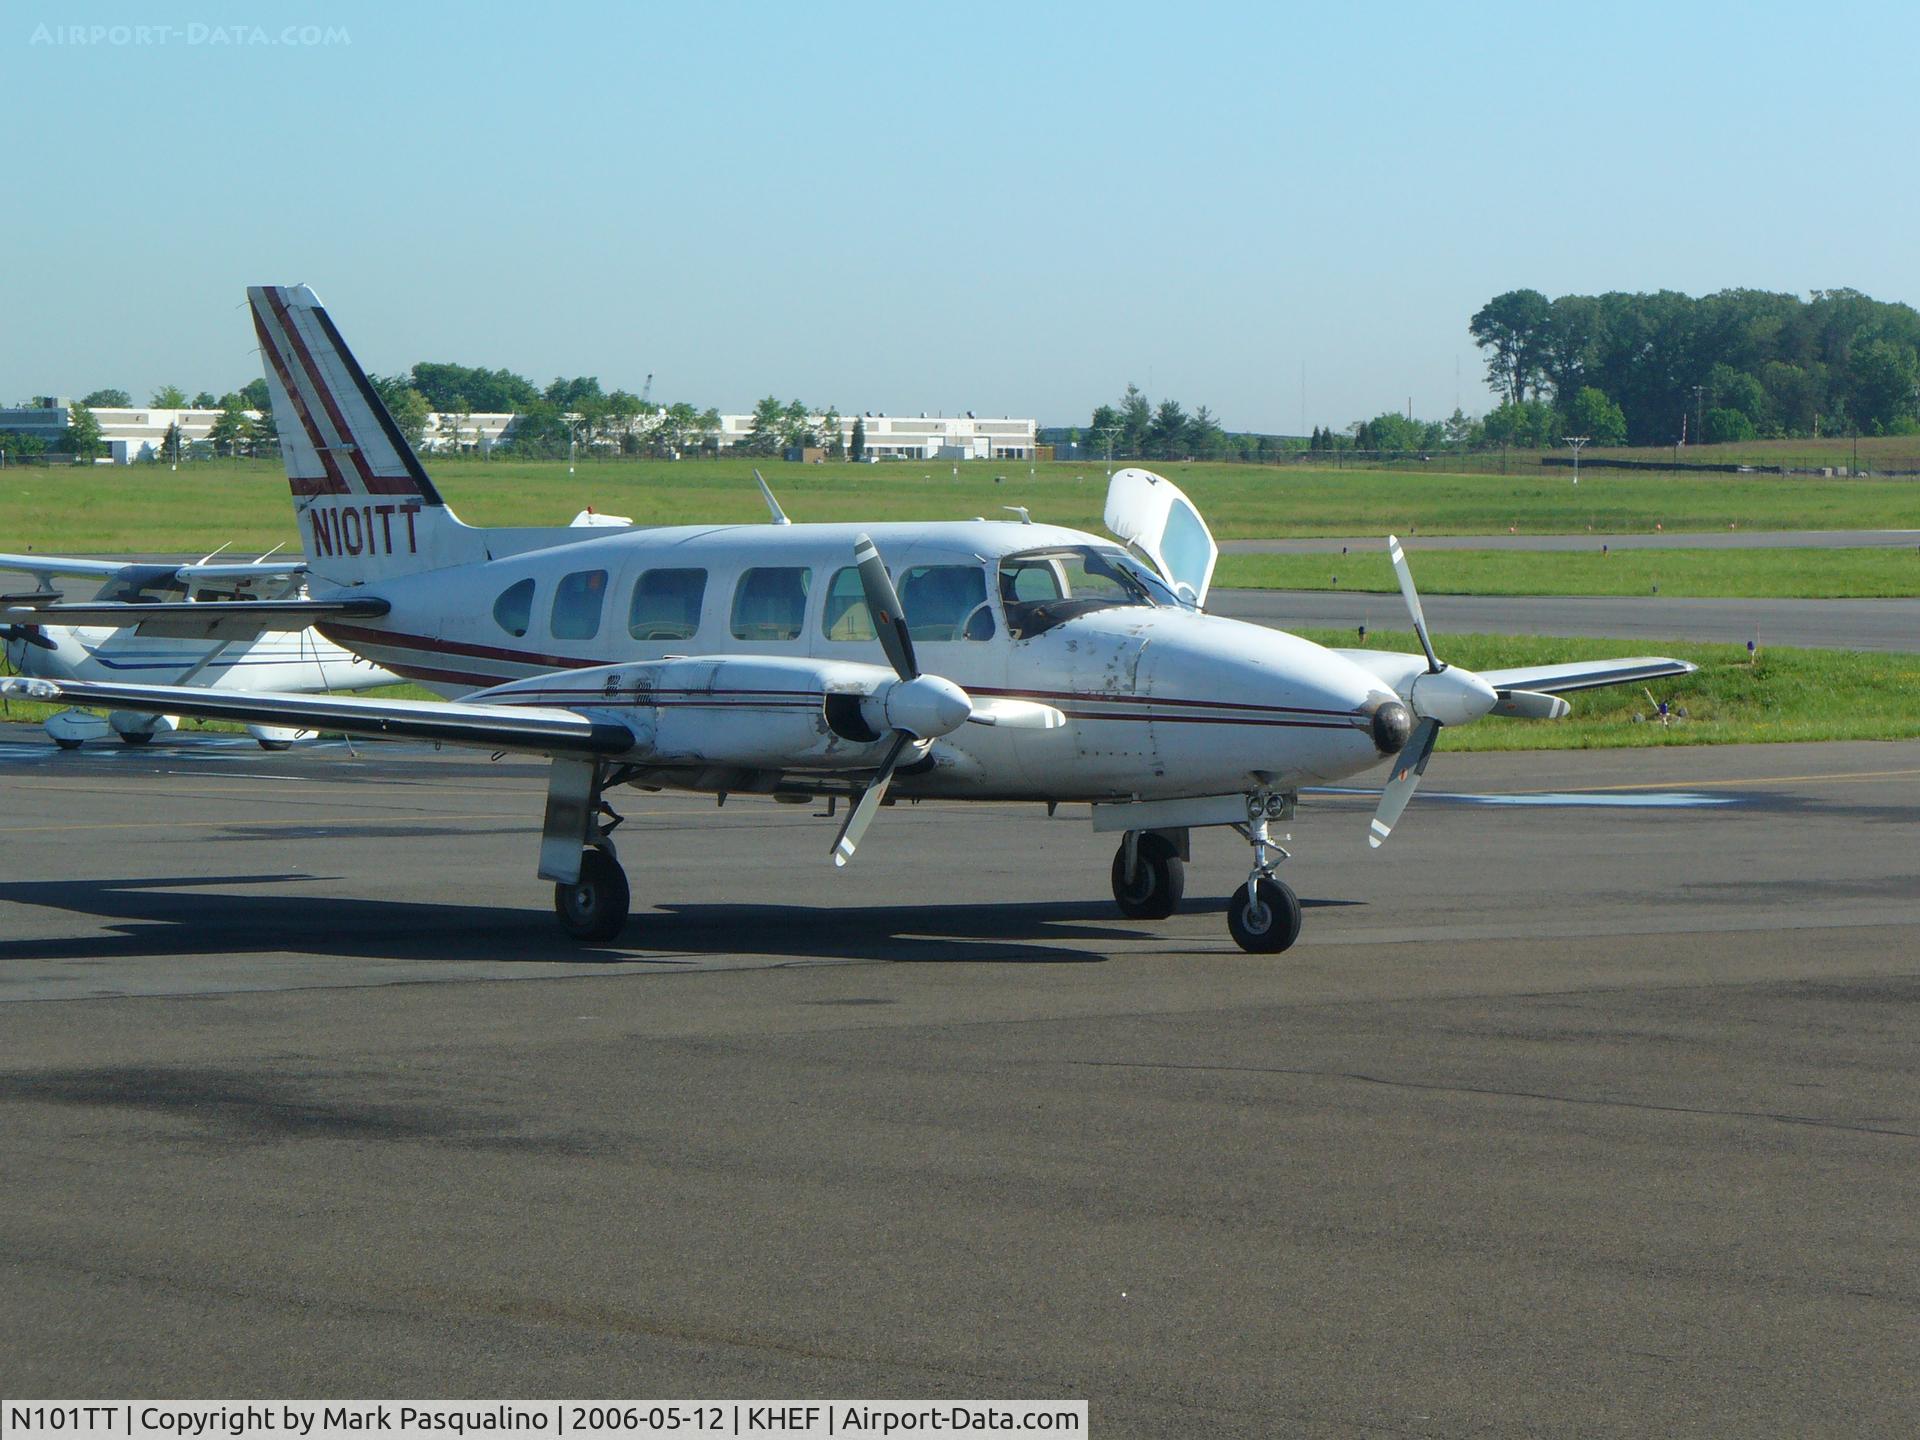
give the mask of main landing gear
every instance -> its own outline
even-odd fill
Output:
[[[622,931],[630,909],[630,886],[609,837],[623,820],[599,794],[607,778],[595,764],[557,762],[549,794],[546,830],[543,839],[543,872],[550,877],[566,876],[573,868],[559,863],[560,856],[548,857],[549,847],[564,852],[579,844],[577,876],[555,879],[554,907],[562,928],[575,940],[593,943],[611,941]]]
[[[1245,952],[1262,954],[1284,952],[1298,939],[1302,926],[1302,907],[1293,890],[1274,873],[1288,853],[1273,840],[1271,825],[1292,815],[1293,795],[1260,789],[1244,797],[1245,822],[1228,820],[1232,812],[1207,814],[1201,823],[1229,823],[1251,844],[1254,864],[1247,882],[1234,893],[1228,908],[1228,926],[1233,939]],[[1154,920],[1170,917],[1184,896],[1185,876],[1180,844],[1168,837],[1180,831],[1131,830],[1126,833],[1113,859],[1111,878],[1114,897],[1121,912],[1131,919]]]
[[[603,942],[617,937],[629,914],[630,888],[626,876],[610,846],[597,845],[582,852],[579,878],[573,883],[557,882],[554,887],[555,907],[560,923],[570,936],[580,941]]]
[[[1172,842],[1155,832],[1129,831],[1114,856],[1111,878],[1114,897],[1121,912],[1129,918],[1155,920],[1168,918],[1178,906],[1185,889],[1184,865]]]

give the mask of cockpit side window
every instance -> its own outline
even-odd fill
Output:
[[[986,606],[986,586],[984,570],[978,565],[959,564],[911,567],[902,573],[899,585],[900,605],[908,620],[910,634],[915,641],[985,640],[993,634],[992,610]]]
[[[1016,639],[1030,638],[1091,610],[1121,606],[1155,607],[1178,604],[1166,587],[1125,552],[1113,547],[1063,546],[1046,550],[1022,552],[1004,558],[1000,568],[1001,594],[1011,635]]]
[[[524,637],[528,631],[536,582],[531,577],[514,583],[499,595],[493,608],[493,614],[497,624],[511,637]]]

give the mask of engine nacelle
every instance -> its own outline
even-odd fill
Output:
[[[951,698],[921,678],[918,692],[892,697],[898,718],[889,719],[889,697],[905,687],[891,669],[859,663],[794,657],[686,657],[601,666],[518,680],[471,697],[474,701],[560,706],[591,711],[596,719],[621,723],[634,734],[634,760],[755,769],[869,770],[879,763],[890,731],[908,718],[934,726],[950,716]],[[962,695],[950,682],[936,683]]]

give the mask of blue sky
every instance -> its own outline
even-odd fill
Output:
[[[1497,291],[1856,287],[1880,298],[1916,301],[1915,105],[1900,66],[1920,49],[1920,9],[1909,5],[929,5],[909,4],[440,5],[26,4],[0,19],[0,107],[13,175],[13,215],[1,234],[0,399],[122,386],[141,400],[161,382],[224,392],[259,373],[241,300],[250,281],[311,283],[369,369],[387,372],[426,358],[600,378],[733,411],[770,392],[849,410],[1012,412],[1073,424],[1129,383],[1213,409],[1231,428],[1290,431],[1412,405],[1424,417],[1490,404],[1466,322]]]

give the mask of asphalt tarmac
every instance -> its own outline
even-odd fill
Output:
[[[1307,796],[1293,829],[1306,935],[1286,957],[1245,957],[1227,939],[1222,904],[1247,862],[1230,832],[1199,835],[1183,913],[1158,925],[1119,919],[1108,898],[1109,845],[1068,808],[903,806],[883,810],[847,873],[828,863],[833,826],[804,807],[631,794],[621,840],[639,908],[620,947],[582,953],[559,939],[534,869],[539,769],[408,748],[317,746],[274,757],[231,739],[62,755],[18,728],[0,754],[0,1375],[17,1396],[1076,1396],[1090,1400],[1094,1435],[1905,1435],[1919,1410],[1920,1230],[1911,1194],[1920,1130],[1920,743],[1441,756],[1387,848],[1365,848],[1368,795]]]

